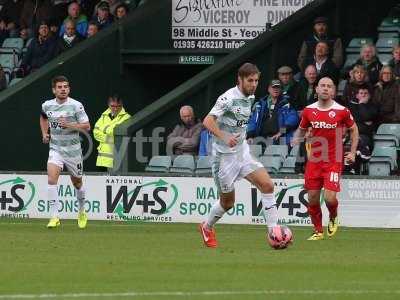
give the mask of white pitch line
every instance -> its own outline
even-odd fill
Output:
[[[115,293],[79,293],[57,294],[20,294],[0,295],[0,299],[46,299],[79,298],[105,298],[109,297],[116,298],[124,298],[129,297],[133,298],[150,297],[168,297],[172,296],[181,297],[215,296],[265,295],[354,295],[377,294],[400,294],[400,290],[262,290],[256,291],[210,291],[188,292],[181,291],[171,292],[137,292]]]

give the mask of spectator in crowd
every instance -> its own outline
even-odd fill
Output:
[[[99,30],[101,30],[111,25],[113,21],[113,17],[110,13],[110,9],[109,4],[105,1],[101,1],[98,6],[96,10],[96,14],[93,19],[93,21],[97,22]]]
[[[201,156],[210,156],[212,155],[211,150],[212,152],[212,135],[210,131],[209,131],[205,128],[203,128],[200,134],[200,140],[199,151],[198,155]]]
[[[302,111],[306,106],[313,103],[317,101],[315,88],[317,84],[317,70],[315,65],[310,65],[305,68],[304,76],[299,83],[300,87],[299,91],[298,100],[293,106],[294,109],[298,111]]]
[[[286,98],[287,98],[290,103],[292,107],[298,107],[298,96],[300,91],[300,87],[297,81],[294,80],[293,75],[293,71],[291,67],[287,66],[281,66],[277,71],[278,79],[279,79],[281,83],[282,95]]]
[[[355,65],[350,72],[350,77],[344,88],[342,99],[341,103],[347,107],[350,101],[354,100],[360,88],[365,88],[372,92],[372,86],[369,82],[368,75],[367,71],[364,66],[360,65]]]
[[[83,39],[76,31],[75,22],[71,20],[68,20],[64,23],[65,27],[65,32],[62,37],[58,40],[57,50],[57,54],[59,54],[67,50],[72,48],[83,40]]]
[[[361,163],[368,161],[371,155],[373,144],[373,135],[375,131],[375,122],[377,115],[378,111],[376,106],[371,103],[370,98],[371,98],[369,89],[365,87],[360,87],[355,95],[351,100],[348,105],[349,110],[350,110],[359,130],[359,141],[357,149],[356,162],[347,167],[345,167],[345,171],[348,170],[350,174],[360,173]]]
[[[313,65],[316,67],[318,78],[328,77],[332,79],[336,85],[338,83],[339,71],[337,67],[329,57],[329,44],[325,41],[321,41],[316,44],[314,56],[311,58],[305,60],[306,64],[302,69],[304,70],[307,65]]]
[[[1,65],[0,66],[0,91],[1,91],[7,88],[7,80],[6,75]]]
[[[328,48],[331,49],[329,56],[338,69],[341,67],[343,60],[343,51],[342,42],[340,38],[333,37],[328,35],[328,30],[327,19],[323,17],[319,17],[314,20],[314,30],[313,34],[306,38],[303,43],[298,57],[298,66],[303,72],[306,65],[304,61],[312,59],[315,52],[315,48],[318,42],[323,41],[328,42]]]
[[[290,140],[299,123],[299,118],[296,110],[291,107],[289,103],[288,98],[283,96],[282,91],[282,86],[280,80],[272,80],[268,87],[268,95],[256,102],[254,106],[253,111],[249,119],[247,130],[247,137],[250,144],[254,142],[253,139],[257,137],[271,138],[273,144],[279,144],[282,138],[286,144],[290,145]]]
[[[96,165],[100,170],[105,171],[109,171],[113,168],[114,154],[114,128],[130,118],[130,114],[126,112],[123,106],[123,101],[118,95],[114,95],[109,97],[108,102],[108,109],[104,111],[96,123],[93,131],[94,137],[99,143],[98,149],[98,155]]]
[[[371,99],[370,89],[364,87],[360,87],[357,92],[354,96],[349,103],[348,107],[351,112],[354,119],[358,127],[360,136],[372,149],[372,138],[376,128],[374,122],[376,120],[378,113],[377,107],[370,101]]]
[[[50,17],[54,15],[54,8],[50,0],[25,0],[23,6],[20,19],[20,26],[25,28],[29,28],[31,36],[35,35],[33,33],[35,29],[40,25],[42,21],[48,22]]]
[[[381,69],[379,77],[379,81],[376,85],[374,92],[373,98],[373,102],[378,108],[378,116],[379,124],[382,123],[400,123],[400,88],[399,83],[396,82],[392,68],[389,66],[385,66]]]
[[[119,0],[103,0],[99,2],[96,5],[94,10],[94,14],[95,14],[98,8],[102,5],[107,4],[109,8],[109,10],[112,16],[116,16],[116,11],[117,7],[121,5],[123,3]]]
[[[167,154],[171,154],[180,155],[182,154],[197,155],[199,146],[200,133],[202,129],[202,125],[201,121],[195,118],[194,112],[192,106],[183,106],[180,110],[181,123],[175,126],[175,127],[171,134],[168,135],[167,140]]]
[[[37,37],[32,40],[27,49],[27,52],[24,56],[21,63],[21,67],[23,68],[25,74],[29,74],[29,73],[34,71],[41,67],[48,62],[54,57],[56,48],[56,42],[55,38],[50,35],[49,27],[47,23],[42,21],[38,28],[38,32]]]
[[[390,60],[388,65],[391,67],[392,67],[396,80],[399,80],[400,78],[400,45],[398,45],[393,48],[393,53],[392,51],[393,58]]]
[[[128,14],[129,10],[128,6],[126,4],[122,3],[116,7],[115,13],[115,17],[117,20],[121,20],[123,18]]]
[[[76,30],[79,35],[86,38],[88,26],[88,21],[86,16],[82,14],[81,13],[81,9],[78,3],[74,2],[72,2],[68,7],[68,17],[64,20],[63,24],[60,29],[59,36],[63,36],[65,32],[65,22],[69,20],[71,20],[75,22]]]
[[[8,38],[9,36],[9,32],[7,28],[7,24],[6,19],[0,19],[0,48],[4,41],[4,40]]]
[[[18,29],[20,26],[20,19],[21,13],[23,6],[23,0],[6,0],[3,5],[0,11],[0,18],[3,18],[7,20],[7,24],[6,27],[10,34],[10,37],[18,37]]]
[[[99,30],[97,22],[91,21],[90,20],[87,32],[87,37],[89,38],[93,36],[98,33]]]
[[[356,62],[356,63],[349,67],[345,69],[345,78],[348,78],[350,70],[352,70],[355,65],[363,65],[367,71],[368,73],[368,77],[371,84],[374,85],[378,82],[379,78],[379,74],[382,67],[382,63],[381,63],[376,55],[376,49],[374,45],[364,45],[361,49],[360,53],[360,57]]]

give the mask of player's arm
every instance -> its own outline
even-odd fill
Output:
[[[291,144],[292,144],[292,146],[300,144],[302,142],[303,142],[306,132],[307,134],[307,129],[306,129],[299,127],[295,132],[293,136]]]
[[[60,127],[64,128],[68,128],[74,130],[80,131],[82,130],[86,131],[90,131],[91,127],[89,122],[77,123],[67,123],[65,119],[66,118],[60,118],[59,121]]]
[[[41,113],[40,118],[40,127],[42,135],[42,140],[45,144],[49,143],[50,137],[49,132],[48,134],[49,124],[47,117],[44,113]]]
[[[346,153],[345,156],[345,160],[351,163],[355,161],[356,153],[358,145],[359,137],[359,132],[356,123],[355,123],[349,128],[351,143],[351,148],[350,152]]]
[[[304,141],[304,138],[308,130],[308,128],[311,124],[308,118],[308,112],[307,108],[303,110],[303,112],[300,123],[298,128],[295,132],[293,136],[291,144],[293,145],[291,146],[297,145]]]
[[[208,114],[205,118],[203,122],[204,127],[208,129],[213,135],[222,140],[229,146],[232,147],[236,146],[238,141],[238,137],[236,136],[231,135],[219,129],[217,122],[216,123],[217,117],[213,115]]]

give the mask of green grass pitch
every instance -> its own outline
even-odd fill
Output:
[[[203,246],[195,224],[171,224],[90,222],[86,230],[79,230],[75,221],[62,221],[61,229],[49,230],[45,228],[47,220],[2,220],[0,222],[0,299],[208,299],[321,299],[325,300],[334,299],[400,299],[400,229],[390,230],[341,228],[334,238],[321,241],[306,241],[311,228],[292,227],[295,239],[294,244],[286,250],[273,250],[265,243],[265,226],[229,225],[216,225],[219,249],[208,249]]]

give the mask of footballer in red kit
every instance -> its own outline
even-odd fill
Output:
[[[350,112],[347,108],[340,105],[333,100],[335,96],[335,86],[333,82],[330,78],[325,77],[320,80],[316,88],[316,92],[318,96],[318,101],[308,106],[303,110],[302,117],[299,127],[295,135],[294,143],[297,143],[306,133],[310,129],[310,135],[308,139],[309,144],[305,174],[305,187],[308,192],[308,212],[314,226],[314,232],[308,240],[320,240],[324,238],[322,223],[322,213],[320,205],[320,197],[321,189],[324,188],[324,199],[329,212],[329,221],[327,231],[329,238],[336,233],[338,226],[337,212],[338,204],[336,193],[340,191],[340,180],[343,164],[343,159],[350,163],[354,161],[359,137],[357,127]],[[351,151],[343,155],[343,137],[348,129],[351,137]]]

